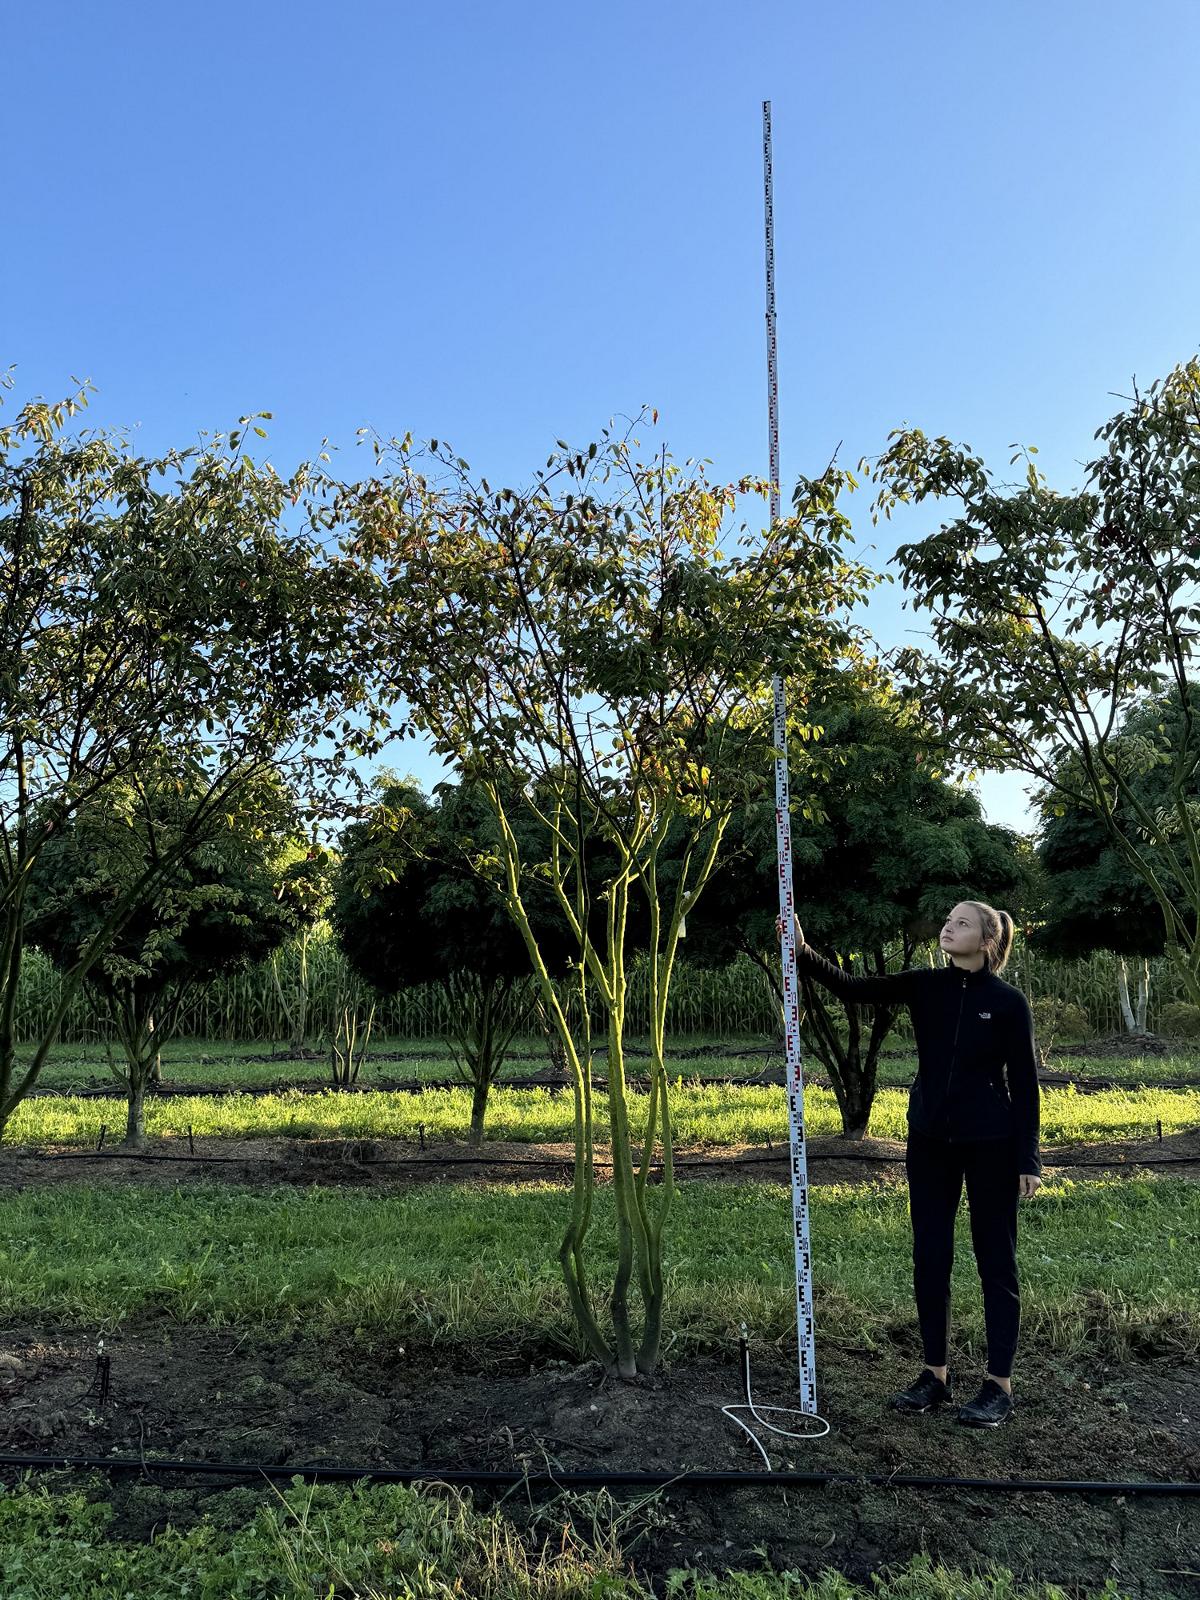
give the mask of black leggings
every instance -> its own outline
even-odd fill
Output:
[[[909,1129],[906,1156],[913,1238],[914,1288],[926,1364],[936,1367],[946,1365],[950,1322],[950,1284],[953,1259],[955,1218],[965,1179],[974,1252],[982,1287],[988,1351],[988,1371],[995,1377],[1010,1377],[1019,1329],[1020,1310],[1016,1260],[1017,1215],[1019,1187],[1018,1158],[1012,1138],[955,1142],[927,1137]]]

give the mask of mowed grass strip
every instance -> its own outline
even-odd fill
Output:
[[[470,1092],[465,1087],[408,1093],[384,1091],[349,1095],[333,1090],[316,1095],[289,1090],[275,1095],[151,1098],[147,1104],[147,1132],[153,1137],[207,1137],[390,1138],[440,1141],[465,1139],[470,1117]],[[1113,1089],[1085,1095],[1070,1088],[1042,1091],[1042,1144],[1153,1138],[1160,1121],[1164,1135],[1200,1125],[1200,1090]],[[709,1149],[787,1139],[786,1099],[782,1087],[681,1085],[672,1094],[675,1141],[680,1147]],[[96,1143],[102,1123],[118,1138],[123,1128],[123,1104],[65,1095],[24,1101],[11,1119],[5,1139],[21,1144],[88,1146]],[[485,1133],[491,1141],[560,1142],[573,1137],[573,1107],[570,1092],[498,1087],[492,1091]],[[883,1089],[877,1094],[868,1131],[877,1138],[904,1139],[906,1130],[907,1090]],[[806,1129],[813,1136],[839,1133],[841,1124],[833,1092],[810,1085],[805,1094]],[[629,1106],[635,1123],[644,1115],[646,1096],[634,1093]],[[607,1122],[607,1096],[596,1095],[600,1128]]]
[[[437,1186],[369,1196],[331,1188],[240,1190],[202,1184],[174,1191],[133,1186],[28,1190],[0,1199],[0,1300],[8,1317],[112,1323],[142,1314],[222,1325],[249,1322],[385,1330],[399,1341],[552,1342],[575,1349],[555,1254],[568,1209],[562,1186]],[[1080,1181],[1057,1180],[1021,1209],[1020,1238],[1025,1330],[1057,1349],[1124,1348],[1144,1337],[1162,1349],[1200,1350],[1200,1187],[1175,1179]],[[744,1318],[760,1337],[784,1337],[794,1325],[790,1193],[784,1185],[690,1183],[678,1197],[667,1246],[670,1322],[681,1348],[725,1342]],[[828,1336],[862,1341],[881,1329],[912,1322],[910,1237],[905,1188],[897,1186],[824,1186],[810,1194],[818,1325]],[[956,1264],[956,1318],[977,1328],[980,1301],[963,1208]],[[593,1256],[599,1287],[611,1270],[611,1194],[597,1196]]]
[[[291,1059],[281,1053],[266,1061],[252,1058],[274,1053],[270,1042],[180,1039],[168,1042],[163,1051],[164,1080],[174,1088],[191,1084],[239,1089],[260,1089],[297,1082],[316,1085],[330,1082],[328,1059]],[[700,1035],[679,1035],[669,1042],[668,1069],[672,1077],[685,1080],[756,1076],[768,1062],[761,1037],[728,1038]],[[381,1079],[413,1081],[444,1080],[456,1077],[453,1053],[448,1041],[375,1037],[360,1078],[364,1089]],[[1200,1048],[1182,1049],[1176,1055],[1128,1058],[1051,1056],[1050,1069],[1076,1077],[1096,1077],[1131,1086],[1200,1078]],[[112,1083],[101,1044],[70,1044],[59,1046],[41,1075],[39,1086],[62,1092]],[[529,1036],[516,1042],[503,1076],[514,1080],[544,1072],[550,1064],[545,1040]],[[880,1060],[877,1077],[881,1086],[907,1086],[916,1074],[916,1052]],[[649,1069],[645,1056],[634,1052],[626,1059],[627,1072],[633,1077]],[[804,1065],[807,1073],[824,1077],[824,1068],[811,1056]],[[645,1041],[630,1039],[631,1051],[643,1050]],[[597,1058],[597,1075],[604,1074],[603,1056]],[[18,1051],[19,1060],[30,1054],[27,1046]],[[399,1054],[399,1060],[383,1059],[388,1052]]]

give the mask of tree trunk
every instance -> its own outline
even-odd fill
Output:
[[[1143,956],[1142,963],[1142,969],[1139,975],[1139,982],[1136,1015],[1137,1031],[1143,1034],[1146,1030],[1146,1025],[1150,984],[1149,959]]]
[[[141,1064],[135,1069],[131,1062],[127,1091],[127,1126],[122,1148],[134,1150],[144,1150],[146,1140],[145,1123],[145,1090],[149,1064]]]
[[[1119,959],[1117,976],[1119,1000],[1125,1027],[1127,1033],[1132,1034],[1138,1031],[1136,1022],[1130,1000],[1128,981],[1128,972],[1125,959],[1122,955]]]
[[[149,1067],[149,1081],[156,1085],[161,1084],[161,1052],[156,1046]],[[151,1012],[147,1018],[147,1036],[152,1039],[155,1032],[155,1019]]]
[[[472,1093],[472,1102],[469,1135],[469,1144],[476,1149],[482,1145],[485,1119],[490,1087],[490,1078],[484,1074],[477,1074]]]
[[[876,1005],[865,1058],[862,1047],[862,1009],[854,1003],[841,1002],[847,1021],[847,1044],[843,1046],[833,1022],[831,1007],[818,985],[801,975],[801,987],[805,1002],[806,1021],[803,1031],[813,1053],[829,1073],[842,1122],[842,1137],[860,1142],[866,1135],[877,1086],[877,1065],[880,1051],[891,1029],[895,1016],[895,1009]],[[876,963],[881,973],[884,969],[881,955]]]

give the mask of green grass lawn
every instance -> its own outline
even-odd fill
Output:
[[[238,1094],[216,1097],[174,1096],[149,1100],[146,1129],[151,1136],[183,1136],[235,1138],[277,1136],[417,1139],[422,1126],[429,1140],[464,1140],[469,1125],[470,1093],[466,1088],[417,1092],[379,1091],[348,1095],[332,1090],[317,1095],[294,1091],[258,1096]],[[1200,1125],[1200,1089],[1114,1089],[1088,1094],[1050,1087],[1042,1094],[1042,1140],[1044,1147],[1084,1140],[1112,1140],[1154,1137],[1160,1120],[1165,1134]],[[785,1090],[777,1086],[708,1086],[683,1084],[672,1095],[676,1143],[683,1148],[710,1148],[787,1139]],[[96,1142],[102,1122],[116,1138],[123,1130],[123,1103],[66,1095],[28,1099],[14,1113],[6,1133],[7,1142],[88,1146]],[[498,1086],[489,1103],[486,1136],[493,1141],[550,1142],[572,1139],[573,1105],[570,1093]],[[907,1090],[892,1088],[878,1091],[869,1128],[872,1136],[896,1139],[905,1137]],[[840,1132],[840,1119],[832,1091],[809,1085],[805,1098],[806,1129],[813,1136]],[[646,1096],[631,1095],[633,1117],[642,1116]],[[600,1126],[606,1121],[606,1095],[596,1095]]]
[[[512,1343],[515,1336],[575,1349],[555,1253],[567,1209],[562,1186],[433,1186],[370,1196],[332,1188],[240,1190],[205,1184],[174,1190],[128,1186],[26,1190],[0,1197],[0,1300],[8,1316],[113,1323],[133,1315],[164,1313],[183,1322],[304,1324],[383,1330],[396,1339]],[[1073,1182],[1059,1177],[1021,1208],[1023,1323],[1028,1334],[1064,1351],[1123,1344],[1143,1335],[1189,1353],[1200,1349],[1200,1186],[1166,1178]],[[682,1186],[668,1236],[669,1320],[682,1348],[727,1342],[744,1318],[762,1338],[784,1337],[794,1324],[789,1191],[784,1185],[692,1183]],[[911,1318],[911,1262],[906,1190],[898,1186],[821,1186],[810,1194],[818,1324],[829,1337],[862,1340]],[[980,1318],[965,1210],[955,1274],[967,1329]],[[598,1193],[594,1258],[600,1282],[610,1269],[611,1193]]]

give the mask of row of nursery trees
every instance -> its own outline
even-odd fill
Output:
[[[111,1064],[128,1100],[126,1147],[145,1145],[145,1091],[161,1077],[161,1051],[195,993],[254,963],[267,964],[298,1050],[307,1040],[307,959],[311,933],[324,918],[347,977],[358,978],[381,997],[425,984],[441,991],[457,1069],[472,1091],[469,1140],[481,1141],[489,1093],[514,1038],[546,1023],[527,948],[499,889],[474,859],[500,840],[486,797],[471,782],[441,784],[431,798],[410,781],[384,780],[366,816],[344,828],[336,851],[286,836],[290,809],[274,773],[240,793],[238,813],[227,813],[182,858],[166,882],[144,896],[83,982],[91,1005],[109,1021],[122,1052]],[[850,969],[930,959],[946,906],[970,891],[1012,908],[1033,951],[1104,949],[1111,938],[1156,954],[1164,942],[1150,904],[1077,809],[1047,821],[1037,844],[982,820],[976,797],[925,766],[922,735],[885,683],[868,693],[843,673],[809,709],[823,732],[794,750],[793,769],[802,778],[818,751],[823,762],[820,818],[794,810],[793,844],[801,885],[800,910],[811,940]],[[31,879],[25,934],[64,973],[130,880],[144,872],[158,838],[199,796],[161,779],[142,788],[139,807],[126,784],[78,811],[41,852]],[[691,966],[723,967],[744,955],[782,1001],[774,925],[775,839],[773,803],[760,795],[731,816],[710,882],[688,918],[686,946]],[[840,1001],[806,981],[802,1042],[830,1073],[847,1138],[864,1136],[874,1098],[879,1058],[896,1018],[894,1009]],[[568,1008],[575,939],[547,887],[527,903],[536,942]],[[363,1017],[343,989],[330,1042],[334,1084],[354,1083],[369,1044],[375,1010]],[[594,838],[585,859],[594,920],[611,871],[611,852]],[[525,859],[545,860],[552,838],[519,804],[514,807]],[[635,896],[625,929],[626,951],[644,952],[648,925],[646,901]],[[684,830],[676,824],[664,843],[658,866],[664,887],[678,876]],[[1066,1008],[1048,1000],[1035,1007],[1043,1040]],[[286,940],[294,945],[298,982],[281,975],[278,953]],[[1145,978],[1137,1014],[1125,993],[1131,1031],[1144,1024]]]
[[[902,502],[952,501],[950,518],[892,558],[914,605],[929,614],[929,646],[880,653],[850,615],[879,579],[850,554],[844,497],[857,482],[836,464],[796,485],[790,515],[762,530],[741,509],[765,483],[713,484],[701,466],[640,445],[653,413],[578,450],[562,442],[524,488],[492,487],[441,443],[369,437],[374,462],[358,481],[335,479],[324,460],[284,475],[254,454],[263,416],[151,461],[113,433],[72,431],[86,392],[57,406],[28,402],[0,432],[0,897],[0,1130],[37,1081],[71,1000],[92,982],[146,1059],[147,1029],[137,1018],[155,970],[251,956],[310,915],[320,892],[320,849],[278,872],[288,842],[344,827],[335,906],[348,951],[405,942],[380,934],[388,910],[425,898],[446,927],[472,917],[516,947],[573,1083],[577,1158],[559,1259],[582,1345],[623,1377],[655,1367],[664,1327],[664,1242],[675,1189],[664,1026],[679,948],[766,953],[773,905],[762,898],[771,831],[771,671],[788,680],[798,795],[800,913],[814,942],[877,965],[899,927],[905,959],[960,894],[1020,902],[1036,877],[1031,846],[985,825],[951,780],[985,768],[1022,770],[1037,784],[1061,936],[1134,952],[1161,944],[1190,1000],[1200,1003],[1197,691],[1189,671],[1199,618],[1200,360],[1193,359],[1129,401],[1104,429],[1081,491],[1054,492],[1025,451],[1022,480],[1000,484],[968,449],[904,428],[871,463],[875,517]],[[363,768],[392,741],[420,732],[460,779],[429,801],[402,784],[375,793]],[[24,951],[34,936],[57,952],[64,980],[48,1026],[18,1062],[16,1000]],[[650,984],[650,1089],[634,1118],[624,1052],[630,959],[640,950]],[[848,1127],[860,1126],[881,1018],[828,1048]],[[594,1145],[610,1146],[616,1266],[603,1292],[593,1279]],[[604,1049],[606,1127],[592,1092],[594,1056]],[[827,869],[838,894],[811,897],[805,886]],[[819,996],[808,994],[812,1038],[821,1037]]]

